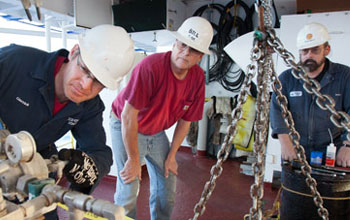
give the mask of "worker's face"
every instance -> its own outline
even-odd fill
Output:
[[[72,56],[72,57],[69,63],[70,66],[67,69],[68,73],[65,75],[63,85],[64,92],[66,97],[73,102],[78,103],[91,99],[97,96],[98,94],[104,87],[94,76],[88,69],[84,63],[81,56],[79,52]]]
[[[330,46],[327,44],[325,44],[314,47],[299,50],[300,59],[302,66],[307,69],[305,70],[308,72],[313,72],[319,69],[325,62],[326,56],[329,54],[330,50]]]
[[[203,56],[203,53],[190,47],[178,40],[174,43],[172,52],[171,59],[173,63],[178,69],[183,70],[187,70],[189,69],[200,61]]]

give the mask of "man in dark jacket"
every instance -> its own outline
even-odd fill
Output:
[[[28,132],[34,137],[38,152],[45,158],[58,153],[54,142],[71,130],[76,142],[76,149],[67,150],[59,156],[70,161],[64,168],[65,177],[71,182],[72,188],[84,193],[91,193],[103,176],[109,173],[112,162],[112,151],[106,144],[106,137],[102,122],[102,114],[105,108],[103,103],[98,94],[103,88],[116,89],[123,76],[128,72],[132,65],[134,57],[133,42],[123,28],[111,25],[99,25],[79,36],[79,43],[74,46],[70,52],[64,49],[49,53],[33,48],[16,45],[7,46],[0,49],[0,117],[10,132],[15,133],[23,130]]]
[[[336,126],[330,121],[330,113],[321,109],[316,103],[315,97],[306,92],[303,88],[303,81],[294,78],[290,69],[282,73],[279,78],[282,84],[282,91],[288,100],[288,107],[292,114],[296,129],[300,135],[300,143],[305,149],[306,154],[308,161],[312,151],[322,151],[325,158],[327,146],[333,141],[337,148],[336,165],[350,168],[350,144],[346,138],[347,132],[343,129]],[[327,30],[323,25],[316,23],[312,23],[307,25],[298,33],[297,46],[299,50],[301,64],[304,66],[309,77],[319,82],[321,86],[320,93],[330,95],[336,101],[335,109],[338,111],[343,111],[350,114],[350,85],[347,80],[350,80],[350,68],[341,64],[331,62],[326,57],[330,52],[330,46],[328,42],[330,38]],[[271,118],[272,136],[279,139],[281,146],[282,159],[290,161],[297,158],[294,148],[288,134],[289,130],[286,126],[281,114],[280,106],[277,103],[275,93],[272,98],[271,109]],[[330,136],[329,130],[332,136]]]
[[[303,86],[304,83],[302,79],[296,79],[289,69],[282,73],[279,77],[282,84],[282,92],[286,97],[288,101],[288,109],[291,113],[294,121],[294,126],[300,135],[300,144],[304,147],[307,160],[311,163],[311,155],[322,152],[323,156],[323,164],[325,164],[325,157],[328,146],[332,141],[337,148],[336,163],[339,166],[350,167],[350,151],[349,142],[346,137],[348,133],[345,129],[337,127],[330,119],[331,113],[320,108],[316,101],[316,97],[306,92]],[[330,47],[329,42],[330,38],[326,27],[317,23],[312,23],[304,26],[298,34],[297,41],[297,46],[299,50],[300,62],[309,77],[319,83],[321,87],[320,91],[323,95],[327,95],[335,100],[334,109],[350,114],[350,68],[344,65],[332,62],[326,58],[330,52]],[[309,187],[305,183],[305,176],[297,169],[293,169],[288,165],[283,165],[282,168],[281,180],[283,187],[281,194],[281,200],[280,215],[281,219],[291,219],[295,220],[310,219],[320,219],[314,200],[304,194],[311,195]],[[279,139],[281,146],[281,153],[283,161],[291,161],[297,159],[297,156],[292,141],[288,134],[289,130],[285,123],[281,112],[281,108],[276,100],[276,94],[274,94],[271,100],[271,110],[270,115],[272,131],[272,136]],[[318,174],[311,176],[316,179],[319,192],[322,196],[335,197],[343,197],[340,195],[346,195],[344,191],[340,186],[339,178],[322,173]],[[323,206],[328,209],[329,215],[329,219],[346,219],[350,210],[347,202],[323,199]],[[345,194],[337,194],[337,192],[342,192]],[[349,182],[345,181],[344,184]]]

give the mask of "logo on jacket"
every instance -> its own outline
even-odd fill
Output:
[[[291,91],[290,93],[290,97],[298,97],[302,96],[302,91]]]
[[[80,119],[76,119],[69,117],[68,116],[67,122],[68,120],[68,124],[73,126],[77,124],[79,120]]]
[[[28,104],[30,103],[26,102],[19,97],[16,97],[16,100],[19,101],[19,102],[27,107],[30,105]]]

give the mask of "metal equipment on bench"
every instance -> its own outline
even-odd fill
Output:
[[[0,220],[7,220],[36,219],[44,214],[53,210],[57,207],[57,203],[62,203],[69,207],[69,219],[74,219],[76,220],[83,219],[84,212],[90,212],[98,216],[110,219],[124,219],[124,208],[107,201],[96,199],[91,196],[67,189],[55,184],[55,180],[48,177],[50,172],[57,172],[58,178],[62,177],[62,170],[67,162],[59,160],[54,156],[49,159],[43,159],[40,154],[36,152],[36,145],[34,140],[30,133],[24,131],[14,134],[5,129],[0,129]]]

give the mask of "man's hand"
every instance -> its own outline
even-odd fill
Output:
[[[135,180],[138,177],[141,182],[141,167],[139,161],[133,160],[132,160],[129,158],[126,162],[124,167],[120,172],[120,176],[124,182],[124,184],[128,184]]]
[[[58,156],[60,160],[69,161],[66,165],[63,170],[63,172],[68,181],[75,185],[79,187],[85,188],[93,186],[96,182],[99,174],[95,163],[92,158],[85,153],[79,150],[71,149],[63,149],[59,152]]]
[[[285,160],[289,161],[296,160],[297,158],[295,150],[293,146],[294,145],[281,145],[281,151],[282,159]]]
[[[338,150],[337,154],[336,161],[337,166],[348,167],[350,167],[350,148],[348,147],[343,146]]]
[[[281,145],[281,155],[283,160],[291,161],[297,159],[297,156],[291,140],[288,134],[279,134],[278,137],[279,140]]]
[[[176,175],[178,175],[177,171],[178,165],[176,161],[175,157],[170,157],[170,158],[168,157],[165,162],[164,169],[165,167],[165,174],[164,174],[167,179],[169,175],[169,171],[175,174]]]

